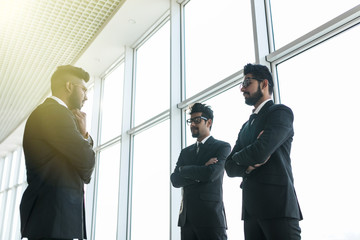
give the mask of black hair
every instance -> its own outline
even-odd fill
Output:
[[[252,74],[254,78],[257,78],[261,80],[266,79],[268,80],[269,84],[269,93],[272,94],[273,92],[273,87],[274,87],[272,74],[271,74],[269,70],[266,66],[258,64],[251,64],[249,63],[244,66],[244,76],[248,74]]]
[[[200,115],[208,119],[211,119],[212,121],[210,128],[211,131],[214,115],[213,117],[213,112],[210,106],[206,105],[207,104],[195,103],[190,108],[190,112],[189,114],[197,113],[201,112],[202,114]]]
[[[51,78],[51,90],[54,91],[56,90],[65,83],[66,79],[65,80],[66,75],[70,75],[75,76],[85,81],[86,82],[88,82],[90,78],[89,73],[84,70],[81,68],[70,65],[64,65],[62,66],[58,66],[56,70],[53,74]]]

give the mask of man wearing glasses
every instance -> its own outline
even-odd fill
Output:
[[[181,240],[224,240],[228,238],[226,232],[227,226],[223,201],[223,193],[222,186],[223,180],[225,159],[229,155],[231,147],[228,143],[214,139],[210,134],[211,129],[213,122],[213,112],[210,107],[200,103],[195,103],[191,108],[190,114],[191,118],[187,120],[193,137],[197,138],[197,142],[183,149],[179,156],[175,170],[171,175],[171,181],[174,187],[178,188],[182,187],[182,200],[178,224],[181,228]]]
[[[244,80],[241,84],[241,91],[245,99],[245,103],[254,107],[253,113],[248,121],[244,123],[239,133],[235,146],[226,161],[225,168],[229,177],[243,177],[241,187],[243,192],[242,211],[242,217],[244,223],[245,240],[301,240],[299,222],[303,218],[294,188],[294,183],[291,165],[290,152],[294,133],[293,126],[293,114],[291,109],[281,104],[274,104],[271,98],[273,91],[273,80],[271,74],[266,66],[247,64],[244,68]]]
[[[90,182],[95,163],[95,155],[92,148],[93,142],[86,129],[86,114],[80,110],[87,99],[85,83],[89,81],[89,74],[82,69],[69,65],[57,67],[51,78],[51,89],[53,96],[48,98],[32,112],[26,123],[23,140],[23,147],[25,158],[28,185],[22,197],[20,206],[21,226],[21,235],[29,240],[86,239],[84,203],[84,185]]]

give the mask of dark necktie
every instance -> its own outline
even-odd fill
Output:
[[[250,127],[252,125],[254,120],[255,120],[257,116],[258,115],[254,113],[250,115],[249,122],[248,120]]]
[[[198,155],[201,145],[203,144],[201,142],[197,142],[197,147],[196,152]]]

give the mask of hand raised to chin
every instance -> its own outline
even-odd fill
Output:
[[[71,109],[72,112],[75,117],[78,129],[81,134],[84,138],[88,138],[88,133],[86,129],[86,113],[84,112],[82,112],[78,109]]]

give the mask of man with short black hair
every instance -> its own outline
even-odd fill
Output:
[[[293,114],[291,109],[281,104],[275,104],[271,99],[274,84],[271,74],[267,67],[262,65],[247,64],[244,68],[244,80],[240,86],[247,105],[255,106],[248,122],[244,123],[239,133],[235,146],[226,161],[225,168],[229,177],[243,177],[241,187],[243,192],[242,211],[242,217],[244,223],[245,240],[301,240],[299,222],[303,218],[294,188],[294,183],[291,165],[290,152],[294,133],[293,126]]]
[[[69,65],[57,67],[51,79],[51,88],[53,96],[47,99],[32,112],[27,121],[25,128],[23,140],[23,147],[25,158],[28,185],[23,195],[20,206],[21,226],[21,235],[31,240],[86,239],[84,197],[84,185],[90,182],[95,163],[95,155],[92,149],[92,140],[86,129],[86,114],[80,111],[87,98],[87,90],[85,83],[89,81],[89,74],[82,69]]]
[[[186,121],[190,126],[193,138],[197,138],[197,142],[183,149],[180,154],[175,170],[171,175],[171,181],[174,187],[182,187],[182,200],[178,224],[181,228],[181,240],[223,240],[227,239],[226,230],[227,226],[223,201],[223,191],[222,186],[223,180],[225,159],[230,152],[230,146],[228,143],[214,139],[210,134],[213,122],[213,112],[210,107],[200,103],[196,103],[191,107],[190,118]]]

